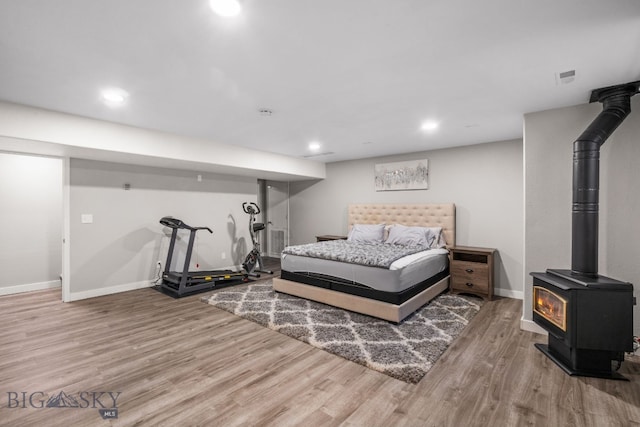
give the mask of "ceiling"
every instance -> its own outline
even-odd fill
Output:
[[[214,15],[206,0],[121,0],[99,1],[75,0],[8,0],[0,2],[0,100],[298,157],[313,155],[307,145],[314,140],[322,145],[313,159],[326,162],[404,153],[521,138],[524,113],[586,103],[592,89],[640,79],[640,1],[634,0],[321,0],[239,0],[244,11],[233,19]],[[100,102],[100,89],[117,86],[129,93],[126,103],[116,109]],[[429,118],[441,124],[437,131],[423,132],[420,125]],[[558,80],[558,73],[575,70],[575,78],[569,84]],[[260,114],[261,109],[272,110],[272,115]]]

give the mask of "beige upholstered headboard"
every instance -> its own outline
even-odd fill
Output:
[[[389,225],[394,224],[401,224],[407,226],[434,227],[442,227],[445,239],[448,247],[453,247],[455,244],[455,204],[451,203],[445,204],[350,204],[348,210],[348,221],[349,231],[354,224],[375,224],[384,223]]]

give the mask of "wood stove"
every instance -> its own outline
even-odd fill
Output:
[[[573,168],[572,257],[571,270],[549,269],[542,273],[530,273],[533,277],[533,320],[548,332],[548,345],[536,344],[537,348],[550,358],[568,374],[615,379],[626,379],[611,366],[614,361],[621,363],[624,359],[624,352],[633,351],[633,284],[598,275],[599,152],[601,146],[630,112],[630,98],[640,90],[640,81],[594,90],[589,102],[603,102],[603,110],[574,143]]]
[[[533,320],[549,332],[548,345],[536,344],[538,348],[560,366],[566,373],[573,375],[621,379],[625,379],[612,369],[612,361],[624,361],[624,351],[632,351],[633,329],[632,331],[633,288],[632,284],[601,276],[590,278],[571,276],[570,270],[556,270],[550,269],[543,273],[532,273],[534,300]]]

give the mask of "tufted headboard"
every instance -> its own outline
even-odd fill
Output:
[[[436,227],[442,227],[448,249],[455,245],[455,204],[451,203],[445,204],[351,204],[348,208],[348,223],[349,231],[354,224],[375,224],[384,223],[389,225],[394,224],[401,224],[407,226]]]

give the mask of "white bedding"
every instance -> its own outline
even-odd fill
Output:
[[[440,255],[448,255],[448,250],[443,248],[441,249],[433,249],[420,252],[401,258],[392,263],[389,270],[395,270],[400,269],[408,265],[413,262],[418,261],[432,257],[436,257]]]

